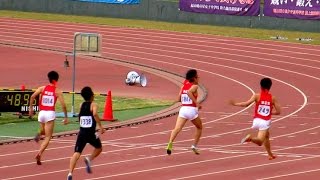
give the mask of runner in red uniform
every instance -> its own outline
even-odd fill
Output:
[[[182,105],[182,106],[179,111],[179,114],[177,119],[175,128],[172,131],[170,139],[168,145],[166,149],[167,150],[167,154],[170,155],[172,151],[173,142],[178,134],[182,129],[188,120],[189,120],[194,124],[197,129],[196,128],[196,133],[194,143],[191,147],[191,148],[195,154],[199,154],[199,152],[197,148],[197,145],[200,139],[202,132],[202,122],[199,116],[198,110],[201,109],[201,105],[197,102],[198,90],[198,82],[199,78],[196,70],[194,69],[190,69],[186,74],[186,81],[184,81],[183,85],[180,91],[178,101],[180,101]]]
[[[54,71],[52,71],[48,73],[48,77],[50,84],[48,85],[39,87],[33,94],[30,99],[30,102],[33,102],[35,98],[39,95],[40,95],[40,102],[39,107],[40,111],[38,115],[38,120],[40,124],[40,130],[37,134],[34,141],[38,142],[40,138],[41,135],[45,135],[45,138],[41,145],[40,149],[37,155],[36,156],[37,164],[41,166],[41,158],[42,154],[47,147],[53,133],[54,123],[55,117],[56,119],[55,112],[55,105],[57,100],[61,101],[60,102],[65,115],[64,124],[68,123],[67,111],[63,96],[61,90],[59,90],[56,86],[56,84],[59,78],[59,74]],[[30,103],[29,115],[31,118],[34,113],[33,112],[33,107],[32,103]]]
[[[257,129],[258,133],[257,137],[252,137],[252,134],[247,134],[241,141],[241,145],[245,142],[252,142],[260,146],[264,145],[267,152],[269,156],[269,161],[276,158],[271,151],[270,140],[269,141],[270,136],[269,131],[271,124],[271,115],[279,115],[281,112],[281,108],[276,98],[269,93],[269,91],[272,85],[272,82],[270,78],[263,78],[260,82],[261,88],[261,92],[253,95],[248,101],[242,102],[236,102],[231,99],[230,104],[235,106],[246,107],[255,102],[254,117],[253,122],[252,129]]]

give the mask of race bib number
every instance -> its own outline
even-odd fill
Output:
[[[80,119],[80,127],[87,128],[93,127],[92,126],[92,124],[93,120],[91,116],[81,116]]]
[[[181,103],[184,104],[192,104],[192,100],[190,98],[187,94],[181,94]]]
[[[53,107],[54,105],[54,96],[50,96],[44,95],[42,97],[42,103],[41,101],[42,105],[47,106]]]
[[[264,105],[259,105],[258,108],[258,112],[256,112],[260,115],[265,116],[269,116],[270,114],[270,106]]]

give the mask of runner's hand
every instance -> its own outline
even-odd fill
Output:
[[[103,134],[106,130],[104,128],[100,128],[100,134]]]
[[[69,122],[68,118],[64,118],[64,120],[62,121],[64,125],[67,125]]]
[[[203,108],[202,107],[199,103],[196,103],[196,107],[199,109]]]
[[[29,109],[29,118],[32,118],[34,114],[34,112],[32,108],[30,111]]]

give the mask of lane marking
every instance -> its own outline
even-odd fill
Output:
[[[259,180],[264,180],[278,178],[292,176],[292,175],[305,174],[307,173],[320,171],[320,169],[312,169],[314,170],[309,170],[297,172],[285,174],[274,176],[273,176],[262,178],[256,179]]]

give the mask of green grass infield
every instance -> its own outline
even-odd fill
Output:
[[[113,117],[118,120],[114,122],[124,121],[135,118],[143,116],[166,108],[170,106],[175,102],[167,100],[147,99],[132,98],[122,97],[112,97],[112,101]],[[26,115],[21,118],[16,113],[10,112],[2,112],[0,118],[0,140],[15,139],[20,138],[31,137],[35,135],[38,130],[39,124],[37,121],[37,114],[31,119]],[[63,117],[58,117],[56,120],[54,133],[57,133],[66,131],[70,131],[79,129],[78,118],[74,117],[69,118],[70,122],[67,126],[62,124]],[[101,119],[104,112],[106,96],[99,95],[95,95],[95,100],[99,107],[99,113]],[[75,112],[79,112],[81,102],[84,102],[79,94],[75,94],[74,98],[75,106]],[[65,101],[69,112],[72,102],[72,94],[64,94]],[[57,102],[56,112],[62,112],[59,102]],[[102,121],[102,124],[105,125],[111,121]]]

